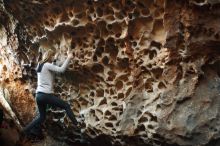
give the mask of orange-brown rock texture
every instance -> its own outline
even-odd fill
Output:
[[[0,63],[1,99],[6,99],[1,105],[18,125],[24,126],[32,120],[36,110],[34,99],[36,84],[36,75],[35,68],[41,55],[49,48],[59,52],[58,65],[62,63],[66,56],[67,47],[74,51],[74,56],[66,72],[56,77],[57,84],[55,90],[57,95],[69,102],[78,120],[83,124],[82,132],[86,134],[91,145],[116,145],[120,146],[165,145],[175,145],[190,146],[209,145],[214,146],[220,145],[220,87],[220,0],[0,0]],[[63,141],[72,146],[81,138],[68,129],[70,123],[63,110],[52,108],[45,124],[47,134],[59,141]],[[8,94],[7,98],[3,93],[6,89]],[[9,103],[6,107],[4,102]]]

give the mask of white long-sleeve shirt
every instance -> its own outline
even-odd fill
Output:
[[[61,73],[65,71],[70,61],[70,58],[67,58],[61,67],[55,65],[47,62],[47,63],[44,64],[42,69],[40,73],[39,71],[37,74],[38,79],[37,86],[36,94],[37,92],[50,93],[54,93],[54,73]]]

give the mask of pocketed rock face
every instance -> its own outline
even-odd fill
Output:
[[[57,82],[55,90],[57,95],[69,102],[78,120],[83,123],[83,130],[92,138],[109,142],[115,145],[139,145],[143,144],[158,145],[163,143],[183,145],[205,145],[220,136],[219,97],[220,81],[219,76],[220,36],[220,5],[218,0],[191,0],[187,1],[173,0],[127,0],[115,1],[111,0],[101,1],[85,0],[77,1],[71,0],[61,1],[55,0],[39,1],[35,0],[29,1],[4,0],[1,4],[1,24],[1,77],[7,82],[6,86],[13,95],[11,98],[13,109],[23,123],[29,122],[34,112],[34,99],[32,95],[36,86],[36,76],[34,69],[39,57],[48,47],[60,53],[58,65],[64,61],[68,47],[73,50],[75,56],[66,72],[57,78]],[[62,121],[66,125],[70,124],[63,111],[51,110],[54,114],[53,119]],[[62,139],[59,134],[54,134],[56,138]],[[30,66],[20,67],[30,63]],[[31,111],[26,114],[27,110]]]
[[[27,120],[29,120],[33,118],[35,107],[34,99],[31,94],[31,91],[33,87],[28,80],[26,80],[24,75],[21,73],[25,70],[19,65],[24,62],[19,59],[23,56],[22,52],[23,50],[20,45],[17,32],[18,26],[19,25],[17,20],[13,18],[13,16],[6,11],[4,6],[2,2],[0,2],[0,39],[0,83],[1,107],[4,100],[2,100],[4,96],[10,107],[4,107],[6,113],[10,113],[14,112],[18,119],[20,119],[21,124]],[[13,119],[16,117],[12,117]]]

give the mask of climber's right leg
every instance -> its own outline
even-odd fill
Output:
[[[75,115],[74,115],[70,106],[68,103],[61,99],[56,96],[52,95],[50,95],[51,97],[47,99],[47,103],[53,106],[56,106],[60,108],[65,109],[66,112],[68,116],[74,125],[77,125],[78,123],[75,117]]]

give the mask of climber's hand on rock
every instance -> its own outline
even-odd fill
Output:
[[[57,60],[59,55],[59,53],[56,53],[54,57],[55,60]]]
[[[68,49],[68,53],[67,51],[68,58],[73,58],[73,52],[69,47]]]

